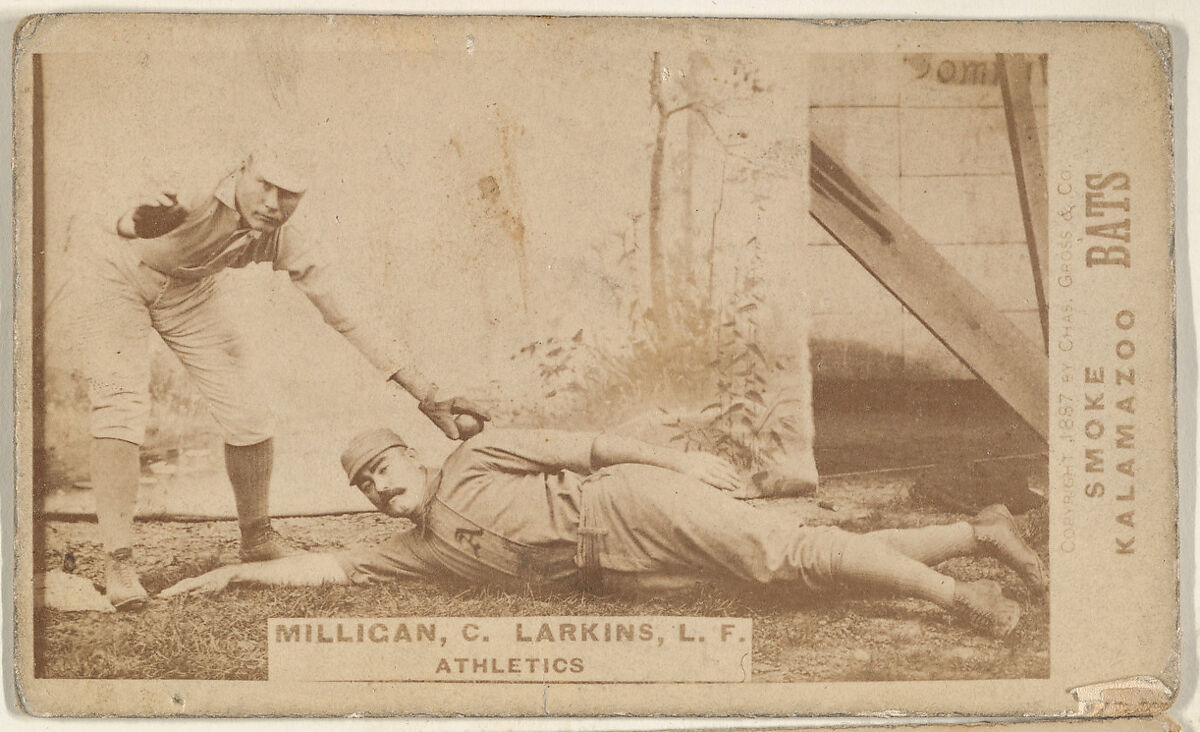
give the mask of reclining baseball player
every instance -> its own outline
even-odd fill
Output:
[[[436,472],[428,472],[402,437],[384,428],[356,435],[341,457],[349,480],[384,514],[411,519],[416,524],[377,546],[323,554],[311,553],[264,562],[225,566],[173,585],[161,595],[218,591],[231,584],[291,585],[342,584],[450,576],[512,589],[551,584],[575,586],[596,593],[659,593],[704,585],[745,582],[786,583],[802,594],[854,584],[927,599],[992,635],[1005,636],[1019,623],[1020,605],[1002,594],[999,584],[988,579],[962,583],[929,567],[957,555],[992,554],[1016,571],[1034,592],[1045,591],[1048,577],[1037,554],[1019,538],[1008,510],[1001,506],[987,507],[972,522],[855,534],[833,527],[799,527],[793,519],[730,497],[740,486],[737,470],[722,458],[702,452],[684,452],[610,435],[544,430],[490,428],[462,444]]]

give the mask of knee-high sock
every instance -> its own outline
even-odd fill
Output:
[[[132,546],[132,525],[136,503],[140,473],[139,446],[123,440],[108,438],[93,438],[91,448],[90,465],[94,499],[101,537],[106,553]]]
[[[952,557],[972,554],[976,548],[973,528],[967,522],[963,521],[952,524],[931,526],[909,529],[889,529],[870,532],[866,535],[884,543],[901,553],[924,564],[932,566]]]
[[[841,545],[840,560],[836,565],[835,576],[839,579],[872,588],[890,591],[931,601],[943,607],[950,607],[953,603],[955,582],[952,578],[937,572],[916,559],[911,558],[869,535],[847,534]]]
[[[269,525],[269,491],[273,462],[273,439],[268,439],[258,443],[246,446],[225,445],[225,456],[227,473],[234,492],[239,525],[243,532]]]

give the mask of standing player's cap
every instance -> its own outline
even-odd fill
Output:
[[[297,141],[278,139],[261,141],[253,147],[249,157],[253,159],[255,170],[268,182],[283,190],[295,193],[303,193],[308,189],[311,177],[312,167],[311,154]]]
[[[384,451],[392,447],[408,448],[406,442],[395,432],[386,428],[378,428],[362,432],[353,437],[341,456],[341,462],[350,482],[354,483],[358,475],[369,462]]]

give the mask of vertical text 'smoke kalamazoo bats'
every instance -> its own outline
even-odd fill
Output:
[[[1122,308],[1115,314],[1114,323],[1121,336],[1113,347],[1118,365],[1106,376],[1106,369],[1098,365],[1084,368],[1083,432],[1086,442],[1084,449],[1084,471],[1088,478],[1083,493],[1090,499],[1102,499],[1106,491],[1106,448],[1100,445],[1106,431],[1106,395],[1117,415],[1110,427],[1115,434],[1110,455],[1114,469],[1124,483],[1115,495],[1116,508],[1113,519],[1117,527],[1113,549],[1116,554],[1126,555],[1135,553],[1135,419],[1136,349],[1131,333],[1136,321],[1135,310]],[[1085,259],[1086,268],[1111,268],[1132,269],[1131,178],[1126,172],[1085,174],[1085,233],[1088,238]],[[1104,240],[1117,240],[1122,244],[1111,244]]]
[[[684,452],[606,434],[493,428],[467,441],[446,459],[440,471],[429,474],[400,436],[386,428],[360,433],[345,450],[341,460],[348,476],[380,512],[413,520],[416,526],[375,547],[332,554],[303,554],[265,562],[226,566],[166,588],[163,595],[220,590],[232,583],[299,585],[445,576],[513,588],[551,584],[580,586],[592,592],[655,593],[685,589],[699,584],[790,583],[799,591],[819,591],[844,583],[888,590],[930,601],[999,637],[1011,632],[1020,618],[1020,605],[1004,596],[994,580],[958,581],[929,567],[957,555],[992,554],[1017,571],[1033,591],[1045,592],[1047,576],[1037,554],[1019,538],[1007,509],[991,505],[970,522],[853,534],[834,527],[806,527],[772,511],[753,508],[725,494],[740,488],[736,470],[722,458],[702,452]]]

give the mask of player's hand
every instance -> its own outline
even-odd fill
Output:
[[[419,404],[419,410],[450,439],[468,439],[482,431],[485,422],[490,421],[491,417],[483,408],[471,401],[461,397],[439,400],[436,388],[428,394]]]
[[[147,239],[160,237],[178,227],[186,217],[189,211],[178,203],[177,192],[169,190],[165,190],[145,197],[138,201],[131,214],[133,229],[137,237]]]
[[[185,579],[160,592],[159,597],[167,598],[181,594],[203,594],[220,592],[227,587],[234,577],[235,567],[231,565],[219,568],[198,576]]]
[[[703,452],[680,452],[677,459],[676,471],[692,477],[722,491],[737,492],[743,488],[742,482],[737,470],[728,460],[714,454]]]

